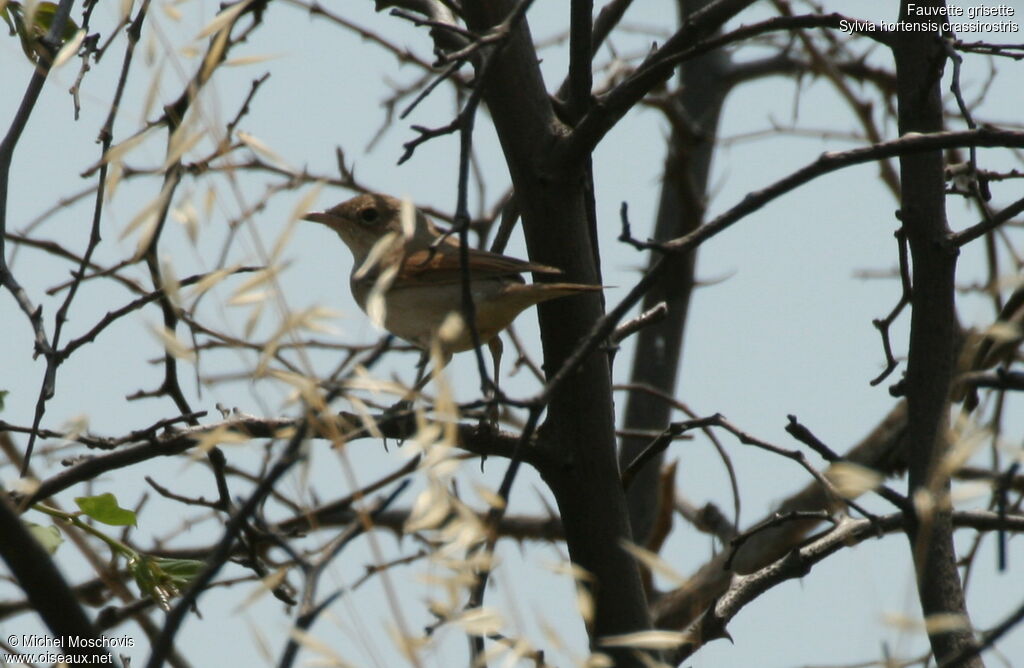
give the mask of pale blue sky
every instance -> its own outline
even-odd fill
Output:
[[[887,313],[900,294],[897,281],[856,279],[854,272],[895,268],[895,204],[869,164],[822,178],[739,222],[700,250],[698,276],[712,285],[699,290],[692,304],[679,397],[702,415],[720,411],[747,431],[786,447],[797,447],[785,433],[786,414],[795,414],[835,449],[843,450],[864,436],[893,404],[886,387],[868,386],[883,364],[882,348],[870,321]],[[233,56],[272,54],[275,60],[220,71],[204,98],[203,126],[222,128],[255,77],[272,72],[240,128],[265,142],[289,165],[335,174],[334,146],[343,146],[361,182],[445,211],[454,209],[457,143],[454,136],[427,143],[405,165],[395,166],[412,124],[436,126],[449,122],[455,106],[443,88],[366,153],[365,146],[378,128],[388,82],[411,83],[420,73],[357,38],[283,3],[271,3],[265,23]],[[883,614],[920,615],[905,539],[892,535],[834,556],[800,582],[785,583],[742,612],[729,627],[736,643],[712,642],[688,666],[837,664],[880,659],[883,641],[895,656],[909,657],[926,647],[922,636],[885,625]],[[711,213],[718,213],[825,152],[855,145],[840,138],[750,135],[789,125],[844,134],[857,129],[856,121],[826,84],[775,78],[744,86],[727,100],[721,128],[724,144],[713,165]],[[58,198],[93,183],[77,175],[98,159],[97,135],[118,69],[105,60],[85,78],[81,120],[74,124],[68,89],[77,71],[75,62],[54,73],[15,155],[8,212],[9,228],[17,232]],[[82,414],[97,434],[119,434],[163,418],[173,410],[165,399],[125,403],[123,396],[159,383],[158,345],[149,328],[160,316],[151,308],[122,321],[64,365],[42,426],[56,428]],[[619,203],[628,201],[636,235],[645,235],[656,204],[666,125],[656,111],[639,108],[611,133],[595,154],[599,231],[610,304],[623,296],[647,258],[617,242]],[[564,547],[505,544],[489,602],[513,611],[511,630],[522,628],[560,667],[581,656],[586,646],[569,579],[549,572],[564,556]],[[209,593],[200,601],[205,620],[189,619],[179,645],[195,666],[268,663],[251,637],[262,635],[275,662],[289,618],[269,596],[247,605],[254,586],[248,584]],[[336,339],[369,343],[378,335],[345,289],[351,259],[339,241],[318,226],[299,225],[282,256],[292,261],[282,278],[282,292],[293,311],[316,304],[339,310]],[[184,2],[177,24],[159,6],[151,14],[137,67],[114,135],[119,142],[138,128],[150,72],[163,67],[162,104],[196,65],[179,51],[215,12],[215,2]],[[385,629],[391,617],[378,582],[341,600],[313,631],[355,665],[400,666]],[[244,170],[218,182],[218,201],[193,247],[180,228],[167,233],[164,247],[180,277],[214,267],[228,221],[256,202],[271,178]],[[0,359],[0,389],[10,390],[3,420],[29,425],[44,365],[29,359],[32,332],[8,294],[0,295],[5,354]],[[722,435],[739,475],[747,524],[809,479],[794,463],[742,446]],[[732,507],[723,467],[705,440],[675,444],[668,456],[681,460],[678,487],[693,502]],[[994,624],[1024,599],[1024,582],[1014,570],[995,576],[991,537],[984,542],[969,594],[977,625]],[[98,480],[93,491],[116,491],[127,505],[136,502],[148,474],[180,493],[212,496],[211,478],[198,466],[156,461]],[[198,408],[214,411],[215,402],[260,415],[295,414],[280,384],[239,382],[206,388],[198,399],[190,366],[184,364],[184,384]],[[97,260],[108,265],[132,253],[135,237],[117,238],[139,209],[159,191],[157,181],[140,179],[122,185],[109,207]],[[231,261],[259,264],[258,244],[271,248],[306,189],[280,195],[243,227]],[[59,302],[45,296],[45,289],[67,278],[71,265],[22,248],[12,267],[34,301],[43,304],[48,329]],[[371,2],[348,2],[336,10],[430,60],[427,33],[372,9]],[[0,122],[6,125],[29,78],[29,68],[14,38],[0,41]],[[68,334],[74,337],[111,309],[133,298],[124,289],[88,283],[71,312]],[[82,250],[87,240],[91,203],[53,215],[35,234]],[[702,564],[712,550],[710,539],[680,525],[662,556],[684,575]],[[507,187],[507,173],[485,114],[475,135],[489,203]],[[404,461],[402,451],[366,441],[353,444],[348,455],[363,484]],[[424,567],[392,571],[411,629],[426,626]],[[179,527],[181,506],[150,498],[135,538],[142,545]],[[224,305],[244,278],[230,279],[203,304],[208,320],[241,335],[248,310]],[[313,444],[312,484],[323,494],[343,494],[341,464],[323,442]],[[1019,77],[996,78],[985,109],[998,121],[1018,115]],[[325,590],[353,582],[372,559],[367,541],[358,541],[339,559]],[[513,492],[511,513],[542,512],[548,495],[535,473],[525,472]],[[564,29],[565,2],[539,0],[529,16],[535,38],[551,37]],[[648,0],[629,10],[627,24],[668,27],[675,22],[674,1]],[[446,630],[424,665],[463,665],[467,649],[461,634]],[[220,352],[202,357],[204,375],[251,370],[255,357]],[[449,368],[459,397],[474,397],[477,386],[473,362],[466,354]],[[162,132],[126,160],[132,167],[157,166],[164,160]],[[465,491],[477,480],[494,485],[506,466],[491,459],[484,474],[472,463],[459,476]],[[542,53],[549,90],[563,77],[566,50],[561,45]],[[264,446],[256,442],[225,448],[230,462],[255,468]],[[887,19],[881,3],[828,3],[828,9]],[[653,37],[634,32],[613,42],[622,54],[642,53]],[[965,282],[982,275],[980,250],[967,248],[960,263]],[[179,545],[201,545],[221,523],[199,525],[176,539]],[[564,637],[570,651],[559,651],[539,630],[540,615]],[[968,323],[990,317],[980,301],[964,301],[960,316]],[[524,372],[502,384],[513,395],[525,395],[536,386]],[[949,220],[957,228],[975,222],[975,215],[951,199]],[[963,76],[974,84],[989,74],[985,60],[970,57]],[[178,194],[201,205],[207,184],[186,180]],[[616,360],[616,380],[626,381],[633,349],[628,342]],[[1019,630],[1000,647],[1007,656],[1024,656],[1024,635]],[[392,557],[416,547],[382,534],[379,544]],[[337,365],[337,353],[312,352],[312,367],[322,372]],[[534,315],[517,320],[517,329],[537,351]],[[36,622],[21,616],[2,625],[8,633],[37,631]],[[70,545],[58,555],[69,574],[84,574]],[[266,335],[278,326],[281,317],[270,308],[256,333]],[[897,355],[905,352],[906,316],[893,329]],[[109,30],[114,2],[96,8],[102,33]],[[316,206],[328,206],[349,196],[344,191],[324,190]],[[58,471],[60,453],[34,461],[42,473]],[[410,376],[411,355],[379,370]],[[996,187],[997,203],[1015,198],[1012,187]],[[1023,557],[1019,540],[1011,542],[1011,565]],[[759,7],[743,16],[745,23],[768,15]],[[106,57],[116,63],[124,46],[121,39]],[[518,232],[508,253],[525,254]],[[14,597],[12,587],[0,585],[0,600]],[[418,485],[399,501],[406,506],[422,487]],[[883,513],[890,508],[869,499],[869,506]],[[141,267],[127,273],[145,279]]]

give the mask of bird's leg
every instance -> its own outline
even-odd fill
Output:
[[[402,396],[398,402],[387,411],[393,413],[407,412],[412,410],[415,398],[425,385],[430,381],[431,375],[425,373],[429,359],[429,352],[425,350],[421,352],[416,365],[417,373],[414,385]]]
[[[430,376],[426,374],[426,370],[429,359],[429,351],[423,350],[420,355],[416,365],[417,371],[416,379],[412,389],[407,396],[416,394],[423,389],[429,380]]]
[[[495,335],[488,343],[488,347],[490,351],[493,363],[494,370],[491,396],[492,402],[488,405],[487,412],[487,418],[491,423],[496,425],[500,416],[500,406],[498,402],[500,394],[499,382],[500,374],[500,363],[503,351],[503,344],[499,335]]]
[[[402,398],[399,404],[406,404],[410,409],[413,400],[431,380],[436,372],[443,370],[450,362],[452,358],[452,354],[441,351],[440,361],[427,374],[427,364],[430,360],[431,354],[427,351],[423,351],[417,363],[417,374],[415,384]]]

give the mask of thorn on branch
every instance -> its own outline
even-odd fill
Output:
[[[806,445],[816,452],[830,463],[838,461],[842,458],[813,434],[808,428],[800,423],[795,415],[787,415],[788,423],[784,430],[797,440]]]
[[[898,364],[892,351],[889,330],[892,324],[901,313],[904,308],[910,304],[912,291],[905,232],[900,228],[894,233],[897,240],[901,283],[901,295],[899,300],[892,310],[885,318],[872,320],[872,323],[880,334],[886,359],[886,367],[879,375],[870,381],[870,386],[877,386],[897,368]],[[890,389],[891,395],[896,386]],[[899,211],[896,217],[900,217]],[[902,396],[894,394],[892,396]]]
[[[656,250],[660,252],[669,252],[669,250],[665,245],[650,239],[646,241],[639,241],[632,236],[631,229],[631,225],[628,216],[628,206],[627,202],[623,201],[620,210],[620,217],[622,228],[618,240],[628,244],[639,250]]]

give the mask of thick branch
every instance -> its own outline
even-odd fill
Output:
[[[918,593],[924,616],[955,615],[969,621],[957,564],[948,499],[950,478],[941,465],[948,449],[948,398],[954,370],[958,328],[955,307],[955,273],[958,250],[950,241],[945,211],[945,186],[942,151],[934,149],[900,157],[901,217],[912,260],[911,327],[905,388],[908,404],[908,497],[915,500],[914,511],[907,516],[907,530],[917,576]],[[940,86],[945,54],[938,34],[924,30],[896,33],[894,51],[897,75],[898,121],[901,134],[939,132],[944,125]],[[940,663],[975,643],[968,623],[956,629],[930,631],[929,636],[936,660]],[[924,23],[924,19],[909,13],[906,1],[901,8],[900,22]],[[930,0],[920,5],[938,10],[946,5],[942,0]],[[962,665],[982,666],[977,656]]]

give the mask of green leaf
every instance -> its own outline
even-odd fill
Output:
[[[137,521],[136,512],[120,507],[114,494],[106,493],[101,495],[89,497],[78,497],[74,500],[82,512],[88,516],[102,523],[113,526],[124,526],[135,525]]]
[[[3,7],[2,13],[4,20],[11,30],[11,34],[17,33],[20,39],[24,53],[30,61],[35,62],[37,53],[44,53],[38,48],[36,42],[47,34],[52,24],[58,8],[56,3],[45,1],[36,3],[32,16],[26,17],[23,4],[12,0]],[[64,24],[61,36],[62,43],[75,36],[79,28],[75,21],[69,17]],[[31,25],[26,25],[26,18],[30,19]]]
[[[130,560],[128,565],[141,592],[149,596],[165,611],[170,610],[170,599],[180,595],[181,591],[205,566],[204,562],[192,560],[151,557],[144,554]]]
[[[15,5],[15,10],[18,4],[19,3],[13,2],[5,3],[0,8],[0,16],[8,26],[10,35],[13,36],[17,33],[14,21],[11,15],[9,8],[10,5]]]
[[[152,559],[156,566],[162,571],[165,576],[177,585],[181,586],[188,585],[202,571],[206,564],[202,561],[187,559],[181,559],[157,557]]]
[[[58,9],[58,4],[51,2],[39,2],[34,17],[34,27],[39,37],[44,36],[50,29]],[[77,32],[79,28],[73,19],[69,16],[64,25],[61,36],[61,42],[65,41],[73,37]]]
[[[25,520],[24,524],[28,530],[50,555],[55,553],[63,541],[60,531],[53,525],[46,526],[26,521]]]
[[[169,601],[170,597],[159,585],[158,579],[152,568],[151,559],[142,555],[128,561],[128,566],[141,592],[152,599],[165,611],[170,611]]]

